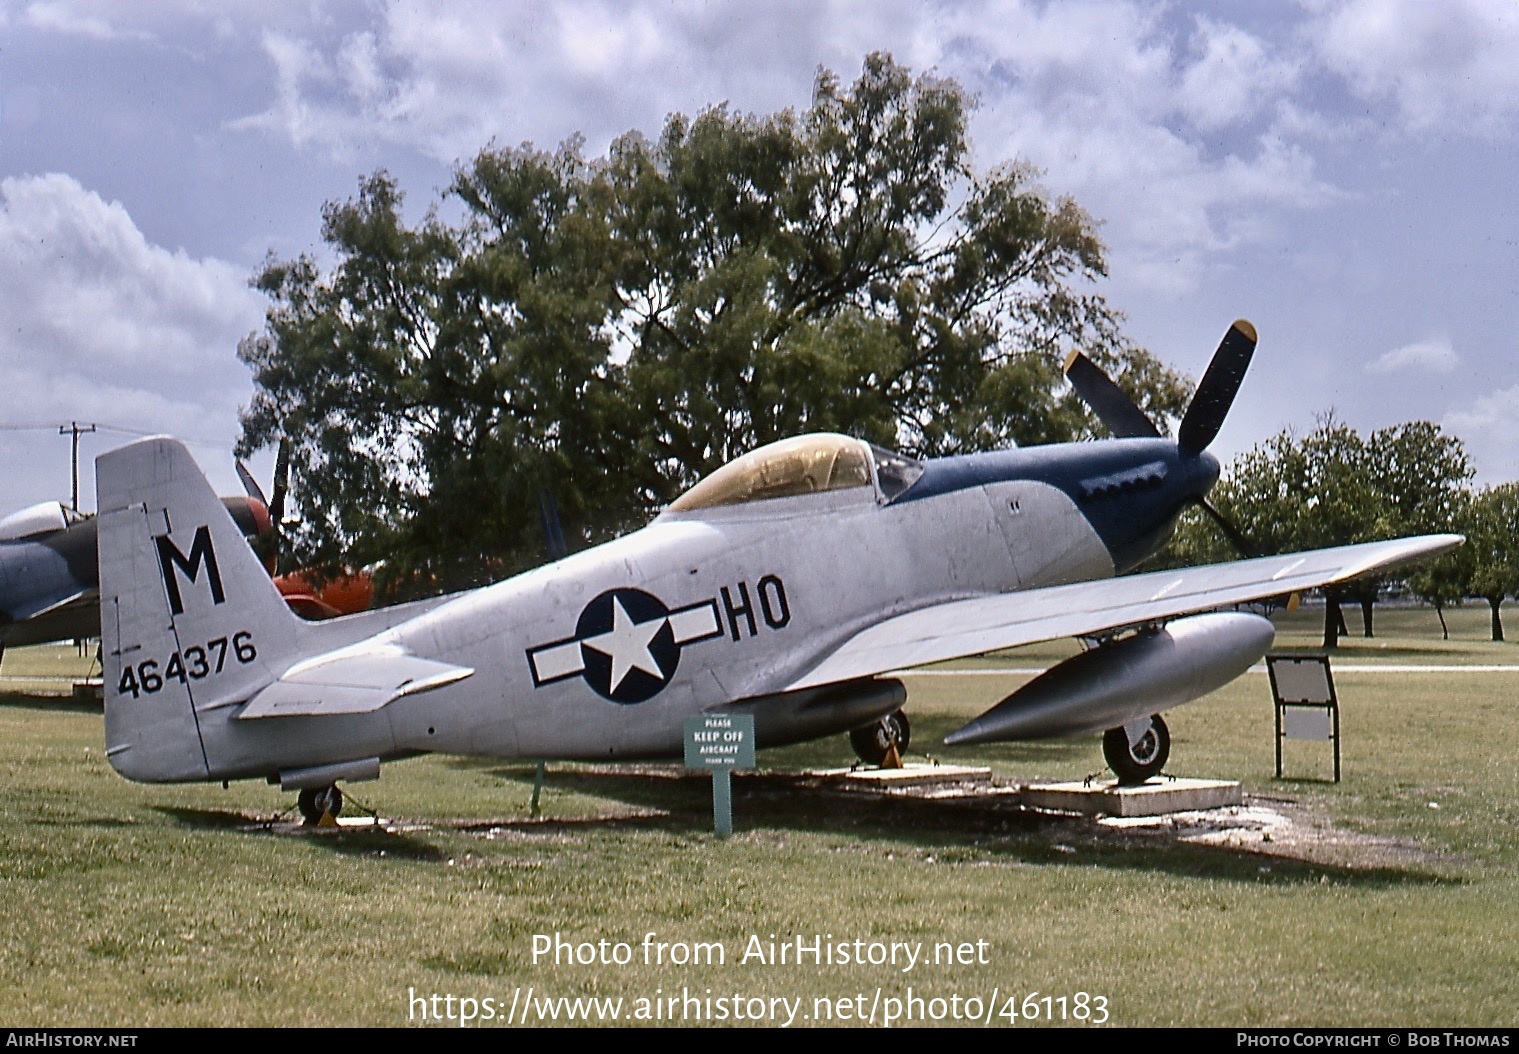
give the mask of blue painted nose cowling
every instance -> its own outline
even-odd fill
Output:
[[[1111,553],[1116,573],[1126,573],[1153,556],[1169,541],[1181,511],[1205,497],[1220,475],[1219,460],[1205,451],[1192,453],[1167,440],[1131,440],[1112,444],[1115,453],[1099,466],[1089,459],[1088,469],[1069,492]]]

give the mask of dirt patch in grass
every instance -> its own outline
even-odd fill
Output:
[[[1241,806],[1132,819],[1104,818],[1097,823],[1125,837],[1195,845],[1226,847],[1269,857],[1357,870],[1420,868],[1457,862],[1455,856],[1430,850],[1409,839],[1377,836],[1342,828],[1320,810],[1298,800],[1279,797],[1249,796]]]

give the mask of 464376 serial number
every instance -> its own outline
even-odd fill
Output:
[[[226,668],[229,656],[238,664],[248,665],[258,657],[251,633],[240,631],[229,637],[219,637],[202,646],[195,645],[173,653],[163,665],[158,660],[148,659],[133,665],[124,665],[117,691],[121,695],[130,695],[135,699],[144,693],[151,694],[158,692],[171,680],[185,684],[219,674]]]

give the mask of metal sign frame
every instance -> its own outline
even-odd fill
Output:
[[[1276,778],[1283,778],[1283,741],[1288,738],[1331,741],[1333,748],[1333,782],[1338,783],[1341,777],[1341,733],[1338,701],[1329,658],[1327,654],[1284,654],[1266,655],[1274,703],[1275,725]]]

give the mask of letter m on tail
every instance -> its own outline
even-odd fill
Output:
[[[190,584],[196,582],[202,567],[206,568],[208,583],[214,604],[224,604],[225,594],[208,525],[202,525],[196,530],[188,556],[184,555],[166,534],[155,539],[162,574],[172,612],[176,616],[184,613],[184,604],[175,568],[183,572]]]

